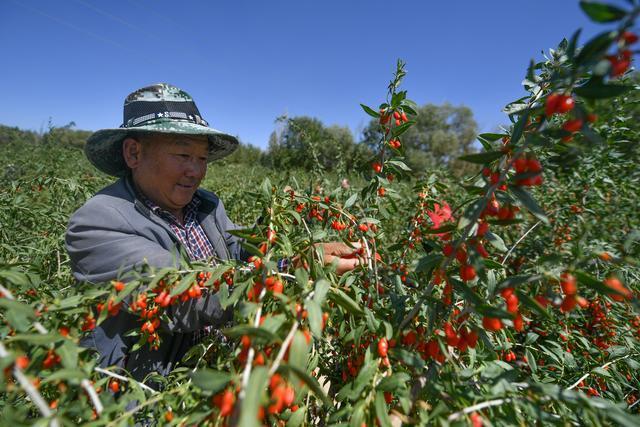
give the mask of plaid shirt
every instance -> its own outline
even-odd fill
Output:
[[[164,210],[152,201],[142,194],[138,193],[139,199],[153,212],[168,223],[168,224],[181,243],[186,249],[190,259],[194,261],[206,259],[214,256],[214,248],[197,219],[198,208],[202,201],[195,195],[191,201],[184,209],[184,220],[182,225],[174,215]]]

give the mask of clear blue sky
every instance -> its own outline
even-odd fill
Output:
[[[140,87],[157,82],[170,82],[191,93],[204,117],[214,127],[240,137],[241,141],[265,148],[276,117],[283,114],[315,116],[328,125],[349,126],[356,138],[368,120],[358,103],[376,106],[382,101],[397,58],[406,60],[408,73],[404,84],[410,98],[420,104],[448,102],[471,107],[481,131],[491,131],[507,121],[501,110],[506,103],[525,94],[521,85],[530,58],[537,58],[581,26],[583,30],[582,42],[602,28],[590,23],[580,9],[577,0],[399,1],[298,1],[38,0],[0,0],[0,124],[36,130],[45,129],[49,118],[59,127],[73,120],[79,129],[95,130],[120,126],[122,119],[122,103],[127,94]]]

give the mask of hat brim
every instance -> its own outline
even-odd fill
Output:
[[[126,137],[137,135],[156,134],[177,134],[187,136],[207,136],[209,143],[209,162],[222,158],[232,153],[239,145],[237,138],[212,128],[187,122],[172,120],[167,120],[162,122],[129,128],[120,128],[99,130],[89,136],[84,148],[85,155],[96,168],[110,175],[119,177],[126,175],[127,167],[122,154],[122,143]]]

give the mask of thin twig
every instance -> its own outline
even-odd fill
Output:
[[[610,361],[606,363],[597,369],[603,369],[611,365],[620,361],[628,358],[632,356],[631,354],[624,356],[615,360]],[[591,372],[585,374],[572,385],[567,389],[570,390],[578,386],[579,383],[591,375]]]
[[[532,231],[543,221],[538,221],[523,234],[514,244],[507,253],[501,262],[502,266],[503,265],[505,264],[506,260],[518,244]]]
[[[138,382],[131,378],[123,376],[107,370],[99,367],[95,367],[94,370],[98,372],[102,373],[108,376],[124,381],[134,383],[146,390],[151,392],[151,393],[156,395],[157,391],[150,387],[142,383]]]
[[[295,333],[300,325],[295,320],[288,334],[283,342],[281,347],[269,371],[269,376],[272,376],[277,370],[293,338]]]
[[[454,421],[458,419],[464,415],[469,414],[482,409],[494,406],[498,406],[511,401],[513,399],[508,398],[504,399],[498,399],[482,402],[478,404],[467,407],[462,410],[452,414],[448,416],[448,421]]]
[[[242,377],[242,387],[238,395],[239,400],[243,400],[245,396],[250,376],[252,363],[255,353],[255,349],[251,346],[248,353],[246,362]],[[254,327],[259,327],[262,310],[262,303],[258,307],[254,321]],[[259,301],[261,301],[266,293],[266,288],[263,288],[259,296]]]
[[[89,380],[85,378],[81,380],[81,385],[87,393],[95,409],[97,414],[101,414],[104,409],[102,404],[95,390]]]

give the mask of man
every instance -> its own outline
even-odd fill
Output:
[[[120,178],[86,202],[70,219],[65,241],[75,279],[83,282],[104,283],[146,264],[155,267],[179,267],[182,253],[192,260],[245,260],[248,255],[242,248],[240,239],[227,232],[237,228],[226,214],[223,204],[215,194],[199,188],[209,162],[226,156],[237,148],[237,138],[209,127],[189,95],[177,87],[166,84],[157,84],[134,91],[125,99],[123,124],[119,128],[101,130],[91,135],[85,146],[85,155],[99,170]],[[161,335],[162,343],[157,351],[145,346],[134,352],[130,350],[136,341],[135,337],[124,336],[128,331],[140,326],[137,317],[124,311],[98,325],[83,343],[99,352],[102,366],[114,365],[125,368],[139,381],[153,371],[167,375],[192,345],[203,328],[219,326],[230,319],[231,313],[222,309],[216,294],[204,293],[200,298],[170,306],[168,312],[170,323],[162,325]],[[326,243],[324,248],[325,262],[337,261],[339,273],[352,269],[360,262],[354,258],[340,258],[354,251],[341,243]]]

